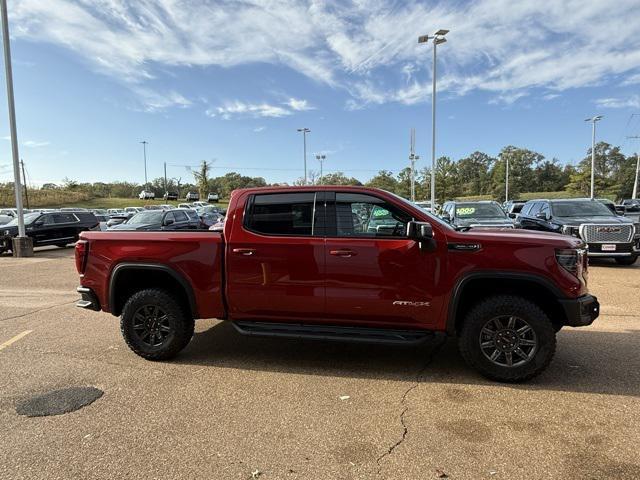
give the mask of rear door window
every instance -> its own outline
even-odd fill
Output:
[[[315,229],[317,225],[319,216],[315,208],[316,204],[315,200],[316,194],[312,192],[261,194],[254,195],[248,204],[248,210],[245,221],[245,227],[254,232],[268,235],[311,236],[316,234]]]

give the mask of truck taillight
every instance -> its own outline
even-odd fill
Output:
[[[75,245],[75,260],[76,268],[79,274],[83,274],[86,266],[87,259],[89,247],[89,243],[85,240],[78,240]]]
[[[586,251],[583,249],[558,249],[556,252],[556,259],[559,265],[577,277],[581,276],[586,264]]]

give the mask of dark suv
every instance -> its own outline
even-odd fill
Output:
[[[79,232],[94,229],[99,226],[99,221],[93,213],[88,211],[58,211],[60,212],[43,213],[37,212],[25,214],[24,218],[25,222],[26,235],[32,238],[34,246],[54,245],[63,247],[70,243],[77,241]],[[0,227],[0,253],[12,249],[12,238],[18,236],[18,219],[14,217],[12,221]]]
[[[514,228],[514,224],[497,202],[491,201],[463,202],[449,201],[444,204],[442,208],[441,217],[444,221],[450,223],[453,227],[458,229],[481,228]]]
[[[177,209],[171,210],[147,210],[137,213],[125,222],[109,228],[109,230],[148,231],[173,230],[190,230],[197,229],[201,226],[201,222],[197,213],[193,210]]]
[[[640,232],[638,227],[631,219],[617,215],[598,200],[584,199],[574,199],[552,200],[541,199],[528,201],[523,208],[517,220],[517,224],[522,228],[527,229],[554,232],[574,236],[580,238],[588,244],[588,256],[593,257],[603,257],[614,258],[617,263],[624,265],[632,265],[640,254]]]

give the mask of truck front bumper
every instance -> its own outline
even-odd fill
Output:
[[[564,310],[566,318],[565,325],[575,327],[591,325],[595,319],[599,316],[600,306],[596,297],[591,295],[585,295],[574,299],[564,299],[560,300]]]
[[[101,309],[99,301],[96,295],[90,288],[79,286],[77,288],[77,292],[80,293],[82,298],[77,302],[76,301],[76,306],[82,308],[96,311],[100,311]]]

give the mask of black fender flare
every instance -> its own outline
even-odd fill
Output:
[[[549,279],[540,275],[529,273],[489,270],[491,271],[476,271],[465,274],[456,282],[449,300],[446,328],[447,335],[455,336],[456,332],[456,320],[458,307],[460,298],[465,286],[471,281],[480,279],[485,280],[521,280],[535,283],[546,289],[559,300],[567,298],[558,287]]]
[[[124,262],[116,265],[112,270],[109,281],[109,309],[114,316],[120,314],[114,311],[116,303],[116,282],[120,273],[127,270],[144,270],[167,273],[181,285],[187,297],[192,317],[197,319],[197,305],[192,286],[183,275],[174,269],[163,264],[148,263],[140,262]]]

